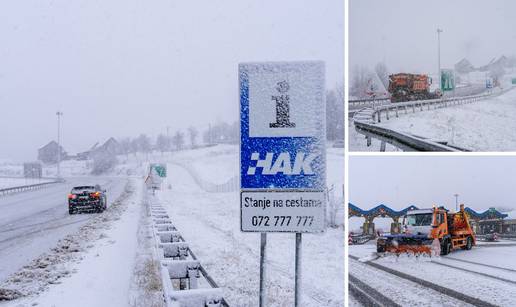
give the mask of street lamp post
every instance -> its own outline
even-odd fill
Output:
[[[459,194],[454,194],[455,198],[456,208],[456,212],[458,212],[458,198]]]
[[[441,71],[440,54],[440,33],[444,32],[443,31],[443,30],[438,28],[437,30],[438,44],[438,75],[439,89],[441,89]]]
[[[61,155],[60,136],[60,119],[63,114],[62,112],[58,111],[56,112],[57,118],[57,145],[58,143],[57,152],[57,178],[60,179],[61,177],[60,169]]]

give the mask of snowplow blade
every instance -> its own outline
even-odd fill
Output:
[[[392,253],[397,255],[404,254],[411,254],[418,255],[425,254],[431,256],[432,252],[431,243],[432,245],[433,240],[428,238],[426,235],[391,235],[387,236],[381,237],[377,239],[377,253]]]

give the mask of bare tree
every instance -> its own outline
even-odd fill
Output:
[[[389,72],[386,65],[382,62],[378,62],[375,67],[375,71],[378,77],[382,83],[385,89],[389,88],[388,87],[389,81]]]
[[[146,154],[147,159],[148,161],[148,155],[151,150],[152,150],[150,137],[146,136],[148,135],[142,134],[137,138],[137,142],[138,150],[139,151]]]
[[[133,138],[131,141],[130,145],[131,151],[136,156],[140,149],[139,148],[139,142],[138,138]]]
[[[165,135],[161,134],[159,134],[156,141],[156,149],[158,149],[163,155],[163,152],[168,150],[170,146],[170,142],[169,138]]]
[[[181,131],[177,131],[175,135],[172,138],[172,142],[174,145],[176,150],[180,150],[183,149],[184,143],[184,135]]]
[[[121,139],[119,143],[123,154],[125,154],[127,158],[129,154],[132,150],[132,148],[131,139],[128,137],[125,138]]]
[[[191,147],[194,148],[196,147],[196,139],[198,135],[198,131],[195,127],[191,126],[188,129],[188,134],[190,139]]]
[[[369,80],[370,80],[372,72],[365,67],[361,66],[355,66],[351,77],[350,94],[355,97],[362,98],[366,96],[366,92]]]
[[[326,98],[326,135],[328,140],[344,140],[344,89],[343,85],[339,85],[335,88],[327,91]]]

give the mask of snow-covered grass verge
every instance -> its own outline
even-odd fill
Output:
[[[233,146],[227,153],[214,156],[209,152],[218,151],[217,147],[205,149],[200,153],[191,151],[183,157],[176,155],[176,160],[168,166],[168,178],[164,185],[173,187],[157,193],[158,197],[173,221],[206,269],[224,291],[224,296],[231,306],[258,306],[258,285],[260,234],[240,232],[239,192],[221,193],[209,193],[199,187],[186,169],[178,165],[190,163],[190,167],[197,167],[200,176],[207,178],[218,175],[223,183],[222,173],[229,175],[238,173],[237,146]],[[344,232],[342,227],[328,229],[324,234],[303,234],[303,306],[342,306],[344,302]],[[275,234],[268,235],[268,275],[267,280],[268,306],[293,306],[294,266],[294,254],[295,238],[294,234]],[[343,180],[344,156],[339,149],[328,151],[328,186],[334,186],[336,197],[341,197]],[[208,156],[211,161],[208,169],[203,159]],[[230,163],[217,163],[217,159],[234,162]]]
[[[138,228],[137,241],[138,246],[136,254],[135,266],[131,283],[130,302],[130,307],[160,307],[164,306],[163,291],[163,285],[161,279],[160,272],[161,268],[156,251],[155,241],[152,232],[152,227],[150,207],[148,201],[145,190],[144,193],[142,207],[140,211],[140,219]]]
[[[13,274],[0,285],[0,301],[21,298],[21,301],[15,300],[12,306],[28,306],[34,304],[41,304],[47,306],[44,302],[48,303],[48,306],[70,306],[71,302],[74,306],[82,306],[80,302],[75,302],[74,296],[86,293],[88,288],[75,287],[72,279],[63,279],[63,277],[73,277],[78,274],[94,274],[89,278],[93,278],[92,282],[98,282],[103,279],[107,279],[103,271],[105,267],[119,260],[107,258],[107,262],[99,263],[100,253],[112,245],[116,245],[116,240],[109,239],[111,234],[115,237],[117,231],[124,230],[125,225],[133,225],[136,230],[136,224],[128,220],[125,213],[131,204],[133,208],[137,202],[141,185],[133,180],[129,180],[124,191],[118,199],[112,203],[105,212],[91,219],[75,233],[69,235],[58,241],[57,245],[48,252],[43,254],[17,272]],[[126,247],[116,246],[132,261],[133,254],[127,253],[130,249]],[[63,288],[53,288],[49,286],[58,284]],[[130,233],[122,233],[123,236],[130,236]],[[85,278],[80,278],[80,282],[86,282]],[[74,301],[66,301],[65,297]],[[135,234],[132,239],[136,241]],[[127,296],[123,299],[127,300]]]
[[[502,95],[473,103],[404,115],[397,119],[382,122],[380,126],[399,131],[414,134],[440,141],[445,141],[451,144],[476,151],[514,151],[516,147],[516,91],[512,90]],[[353,139],[350,133],[350,146]],[[372,150],[380,148],[375,145]]]

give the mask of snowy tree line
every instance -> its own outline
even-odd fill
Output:
[[[208,125],[205,130],[200,131],[195,127],[191,126],[183,130],[178,130],[172,133],[160,133],[154,138],[144,133],[134,137],[125,137],[117,140],[118,146],[117,153],[125,155],[142,153],[149,154],[156,151],[162,153],[176,151],[204,146],[209,146],[217,144],[239,144],[239,122],[235,121],[231,123],[221,122]],[[326,91],[326,127],[327,139],[331,141],[344,140],[344,89],[343,85],[338,85]],[[92,156],[94,172],[99,175],[102,172],[113,168],[117,163],[115,155],[104,151],[103,153]]]
[[[344,85],[338,85],[334,88],[326,91],[326,132],[327,140],[331,141],[344,140]]]
[[[389,80],[389,76],[390,72],[384,62],[380,62],[375,65],[374,70],[369,69],[368,67],[362,66],[355,66],[352,71],[350,86],[350,99],[358,99],[369,98],[371,97],[367,94],[370,90],[371,83],[378,79],[382,86],[386,89],[388,88]]]
[[[179,130],[172,134],[164,133],[159,134],[154,140],[148,135],[143,133],[138,136],[133,138],[129,137],[126,137],[119,140],[121,154],[149,153],[155,151],[164,152],[168,152],[182,150],[188,148],[194,148],[198,146],[198,140],[199,132],[197,128],[191,126],[186,129],[186,131]]]

